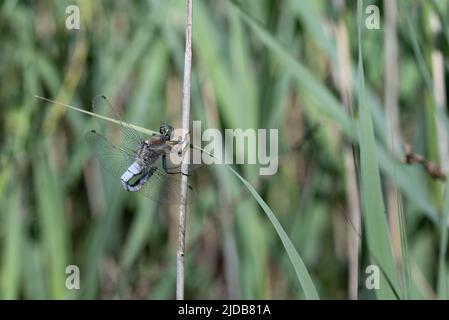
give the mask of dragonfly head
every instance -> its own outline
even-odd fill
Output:
[[[166,141],[167,141],[171,139],[171,135],[174,129],[171,125],[165,124],[161,126],[159,130],[160,133]]]

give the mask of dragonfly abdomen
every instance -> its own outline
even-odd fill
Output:
[[[147,172],[143,172],[142,168],[136,160],[134,163],[130,165],[125,173],[121,177],[121,183],[125,190],[132,192],[136,192],[139,191],[152,175],[157,168],[152,166]],[[135,177],[139,175],[141,176],[134,182],[132,183],[129,182]]]

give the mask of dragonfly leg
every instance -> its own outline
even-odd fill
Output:
[[[182,144],[186,141],[188,134],[189,136],[191,132],[190,131],[188,132],[184,135],[184,139],[180,140],[172,140],[172,142],[174,142],[176,144]]]
[[[175,172],[171,172],[168,170],[178,169],[182,167],[181,165],[172,167],[168,167],[167,161],[167,157],[168,156],[164,155],[162,157],[162,162],[164,171],[168,174],[178,174],[182,173],[180,174],[188,176],[190,175],[184,173],[180,170]]]
[[[183,139],[181,140],[173,140],[169,141],[174,145],[172,146],[178,145],[182,145],[186,142],[188,134],[189,136],[191,132],[190,131],[185,134]],[[188,142],[185,146],[178,151],[178,155],[180,155],[184,156],[185,153],[187,148],[189,145],[189,143]]]

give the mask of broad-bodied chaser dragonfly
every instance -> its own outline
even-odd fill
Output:
[[[177,152],[179,156],[183,151],[181,147],[187,138],[187,134],[183,139],[176,140],[172,139],[174,129],[171,125],[165,124],[160,127],[159,133],[152,136],[147,140],[143,140],[131,126],[121,121],[117,113],[104,96],[99,96],[93,99],[93,108],[95,113],[100,114],[109,113],[116,119],[121,128],[121,142],[115,143],[93,129],[86,134],[86,139],[91,149],[103,168],[122,185],[125,190],[131,192],[138,192],[155,201],[174,204],[181,202],[180,189],[181,165],[174,166],[169,160],[170,152]],[[192,203],[193,189],[189,187],[188,201]],[[189,170],[197,168],[192,166]]]

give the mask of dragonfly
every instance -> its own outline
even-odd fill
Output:
[[[170,154],[174,152],[179,156],[184,156],[187,147],[191,147],[191,144],[185,144],[188,134],[182,139],[173,139],[174,127],[168,124],[161,125],[158,132],[145,141],[140,137],[139,133],[128,124],[120,120],[118,113],[111,105],[105,96],[99,96],[93,99],[93,108],[95,113],[107,113],[115,119],[120,127],[119,133],[121,138],[118,142],[114,142],[96,130],[92,130],[86,133],[86,140],[95,157],[99,160],[101,167],[128,192],[138,192],[157,202],[176,204],[181,203],[180,182],[182,173],[180,164],[174,166],[170,159]],[[188,202],[192,202],[194,197],[193,188],[189,186]],[[200,167],[189,166],[189,171]]]

